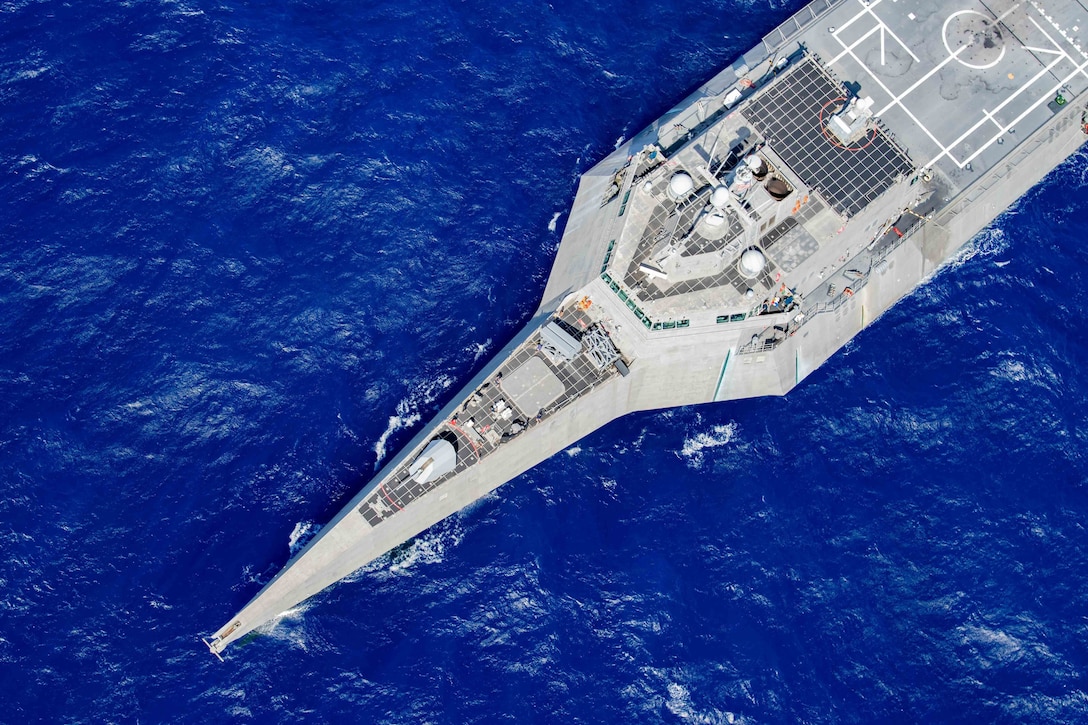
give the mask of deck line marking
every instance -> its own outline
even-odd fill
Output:
[[[1078,74],[1085,73],[1085,69],[1088,68],[1088,61],[1079,65],[1064,79],[1060,81],[1051,89],[1049,93],[1043,95],[1015,119],[1007,125],[986,144],[965,161],[969,163],[975,158],[984,151],[1002,135],[1022,120],[1039,106],[1044,103],[1054,94],[1060,92],[1061,88],[1071,80]]]
[[[879,2],[868,4],[862,1],[866,12],[878,23],[882,30],[882,33],[886,32],[889,35],[913,58],[915,62],[921,62],[920,58],[890,29],[878,16],[873,9]]]
[[[1067,59],[1066,53],[1062,55],[1040,70],[1035,76],[1000,103],[997,107],[988,112],[992,115],[1000,112],[1003,108],[1036,83],[1038,79],[1049,73],[1058,64]],[[962,168],[990,146],[1013,125],[1023,118],[1023,114],[1009,126],[1005,126],[969,158],[962,162],[956,162],[950,153],[939,154],[932,159],[927,166],[932,166],[945,155]],[[980,127],[986,123],[988,119],[985,116],[952,143],[950,148],[955,148]],[[1029,108],[1028,113],[1048,98],[1048,94],[1044,94],[1041,99]]]
[[[855,48],[879,30],[879,27],[874,27],[866,33],[848,47],[842,51],[830,61],[828,65],[830,65],[838,62]],[[835,38],[841,43],[842,44],[841,39]]]
[[[1031,4],[1048,23],[1054,29],[1073,47],[1078,51],[1082,57],[1088,59],[1088,53],[1086,53],[1078,47],[1072,38],[1056,24],[1052,18],[1046,15],[1043,9],[1038,3],[1033,1]],[[1055,43],[1056,46],[1060,47],[1060,44]]]
[[[390,496],[387,492],[385,488],[385,484],[384,482],[379,485],[379,489],[388,502],[391,504],[399,511],[403,510],[403,507],[397,504]]]
[[[941,71],[945,66],[955,60],[956,58],[967,46],[962,46],[951,55],[936,65],[920,79],[910,86],[902,93],[895,97],[883,108],[874,115],[881,116],[893,107],[894,105],[901,104],[903,98],[910,94],[934,75]]]
[[[1065,59],[1064,54],[1063,57],[1058,59],[1038,72],[1035,76],[1000,103],[997,107],[988,112],[992,115],[998,113],[1007,105],[1025,91],[1032,85],[1042,76],[1050,72],[1052,68]],[[976,130],[986,123],[987,119],[984,117],[954,141],[949,148],[954,148],[961,143]],[[930,166],[941,157],[939,156],[930,161]]]
[[[943,152],[938,158],[946,155],[962,168],[963,165],[956,161],[950,152],[949,148],[945,147],[913,113],[902,103],[898,103],[898,105],[923,133]],[[890,98],[894,98],[895,94],[866,66],[864,62],[851,51],[848,53],[853,59],[882,89]],[[843,45],[842,41],[836,38]]]
[[[469,444],[477,458],[477,460],[480,460],[479,450],[477,445],[464,431],[460,426],[451,419],[448,423],[454,430],[462,435]]]
[[[851,18],[843,25],[838,28],[833,34],[836,38],[836,40],[842,41],[838,38],[838,34],[850,26],[861,17],[865,15],[868,9],[865,5],[864,0],[858,0],[862,3],[862,8],[856,15]],[[871,4],[874,6],[879,5],[882,0],[876,0],[877,1]]]
[[[1020,7],[1021,3],[1018,2],[1013,4],[1010,8],[995,18],[995,23],[1003,23],[1004,19]]]
[[[992,116],[999,112],[1007,105],[1034,84],[1038,79],[1047,74],[1058,64],[1065,60],[1064,55],[1042,69],[1029,81],[988,113]],[[969,158],[964,161],[961,167],[970,162],[991,145],[1013,125],[1017,123],[1022,119],[1023,115],[1008,126],[1002,126],[998,121],[999,131]],[[952,147],[957,146],[976,130],[986,123],[988,119],[984,117],[956,140]],[[1028,109],[1028,113],[1048,98],[1047,94],[1044,94]]]
[[[1048,49],[1040,48],[1032,46],[1022,45],[1022,49],[1032,52],[1044,54],[1055,55],[1065,55],[1064,51],[1057,51],[1052,49]]]
[[[1065,54],[1065,51],[1061,47],[1061,45],[1054,40],[1050,35],[1035,19],[1029,15],[1029,19],[1032,23],[1047,39],[1056,49]]]
[[[858,56],[854,51],[859,43],[873,34],[871,30],[862,38],[848,46],[839,36],[839,32],[854,22],[863,14],[871,15],[877,22],[877,29],[883,33],[885,29],[916,61],[920,62],[917,56],[886,26],[873,10],[879,1],[866,6],[845,25],[832,34],[844,50],[831,62],[836,62],[847,56],[853,59],[891,99],[876,115],[883,115],[897,105],[908,117],[941,151],[926,166],[931,167],[945,157],[962,169],[992,145],[1005,133],[1045,101],[1049,93],[1040,98],[1010,124],[1004,126],[993,116],[1013,101],[1066,58],[1075,63],[1058,43],[1029,15],[1030,20],[1057,49],[1048,53],[1058,57],[1048,64],[1029,81],[1004,100],[995,108],[984,113],[982,118],[949,146],[942,144],[905,104],[903,99],[957,56],[966,46],[959,49],[924,76],[922,80],[914,84],[903,93],[896,96],[885,84]],[[992,122],[1001,130],[965,160],[959,161],[951,151],[987,122]],[[1087,75],[1088,62],[1077,67],[1058,87],[1055,93],[1066,83],[1078,74]],[[998,23],[1016,9],[1017,5],[997,17]],[[1038,52],[1047,52],[1042,49],[1034,49]]]

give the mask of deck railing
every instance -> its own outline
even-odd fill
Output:
[[[763,37],[762,42],[767,51],[768,55],[775,53],[778,49],[806,31],[809,27],[836,7],[842,4],[846,0],[818,0],[807,5],[769,33]]]

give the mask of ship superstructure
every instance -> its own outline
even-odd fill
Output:
[[[676,107],[583,175],[540,307],[528,325],[270,582],[206,643],[215,652],[626,412],[786,393],[919,282],[1086,140],[1084,93],[1088,79],[1088,12],[1078,2],[940,2],[929,0],[813,2]]]

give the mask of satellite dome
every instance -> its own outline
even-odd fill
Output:
[[[680,199],[688,195],[694,188],[694,182],[691,176],[685,172],[681,171],[673,175],[669,182],[669,192],[675,199]]]
[[[725,186],[718,186],[712,192],[710,201],[713,206],[720,209],[726,205],[728,201],[729,191]]]
[[[756,179],[762,181],[768,173],[769,169],[764,159],[756,154],[752,154],[745,158],[745,164],[752,172]]]
[[[766,265],[766,259],[763,253],[759,250],[754,248],[750,248],[741,255],[739,262],[739,271],[746,277],[755,277],[763,271]]]

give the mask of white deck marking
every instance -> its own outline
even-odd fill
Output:
[[[851,44],[851,49],[855,47],[874,32],[880,32],[881,66],[885,65],[885,51],[886,35],[890,35],[916,62],[922,62],[913,52],[876,14],[873,9],[881,4],[882,0],[876,0],[872,2],[865,0],[859,0],[863,8],[842,26],[835,30],[832,35],[841,44],[845,46],[839,34],[863,16],[867,15],[873,18],[876,22],[874,29],[866,33],[863,37]],[[835,62],[843,57],[842,52],[830,62]]]
[[[1033,25],[1037,28],[1058,51],[1064,53],[1065,51],[1061,49],[1061,45],[1054,40],[1050,35],[1033,17],[1029,16],[1029,19]]]
[[[988,19],[986,15],[980,12],[973,10],[962,10],[951,14],[946,19],[942,27],[942,41],[948,54],[954,53],[948,43],[948,35],[947,30],[949,25],[957,16],[973,14]],[[996,59],[989,63],[985,64],[974,64],[963,61],[959,61],[963,66],[977,70],[985,70],[996,66],[1004,57],[1007,49],[1006,45],[1002,44],[1001,49]],[[961,49],[970,46],[973,42],[961,47]]]
[[[847,47],[832,59],[829,63],[829,65],[839,62],[842,58],[851,53],[853,49],[862,43],[874,34],[879,31],[879,27],[874,27]],[[837,37],[835,38],[842,44],[843,44],[842,40]]]
[[[986,113],[990,114],[996,114],[1034,84],[1038,79],[1047,74],[1067,57],[1063,54],[1043,68],[1033,77],[1005,99],[995,108]],[[927,166],[931,166],[945,156],[962,168],[1000,138],[1015,122],[1009,126],[1003,127],[998,124],[1001,130],[970,157],[962,163],[958,161],[947,151],[934,157]],[[955,148],[989,120],[984,116],[950,145],[949,149]],[[1045,101],[1049,96],[1043,95],[1040,100]]]
[[[989,140],[965,160],[964,164],[972,162],[983,152],[995,143],[1014,126],[1025,119],[1029,113],[1033,112],[1054,95],[1061,93],[1062,87],[1069,82],[1078,74],[1088,76],[1088,62],[1077,64],[1073,57],[1036,21],[1034,17],[1028,14],[1028,19],[1050,43],[1055,48],[1051,49],[1024,46],[1025,49],[1054,56],[1054,60],[1049,63],[1023,86],[1017,89],[1014,94],[1002,101],[998,107],[987,113],[991,120],[998,124],[999,132]],[[1002,109],[1031,86],[1035,85],[1038,79],[1048,74],[1065,59],[1076,65],[1073,71],[1037,99],[1031,105],[1008,124],[1003,125],[991,116]],[[1032,2],[1033,6],[1062,37],[1069,40],[1058,26],[1043,12],[1038,3]],[[968,132],[954,141],[953,149],[988,120],[984,119],[972,126]],[[935,163],[941,156],[937,156],[930,164]],[[1008,13],[1002,13],[1002,18]]]
[[[859,0],[863,7],[856,15],[851,18],[843,25],[838,28],[833,34],[840,43],[842,42],[837,35],[850,26],[869,11],[870,7],[878,6],[883,0],[876,0],[867,6],[864,0]]]
[[[1051,49],[1047,49],[1024,45],[1022,48],[1029,51],[1043,54],[1058,55],[1065,55],[1064,51],[1055,50]]]
[[[1062,48],[1061,44],[1054,39],[1034,18],[1029,16],[1029,19],[1035,26],[1047,39],[1057,49],[1052,53],[1059,53],[1064,57],[1068,58],[1071,62],[1076,63],[1076,61]],[[1084,53],[1079,50],[1081,49],[1074,44],[1074,48],[1081,53],[1082,57],[1088,58]],[[1051,22],[1051,25],[1060,33],[1063,31]],[[1041,49],[1035,49],[1041,52],[1046,52]],[[1065,37],[1063,32],[1063,37]]]
[[[1010,8],[1003,13],[996,17],[994,22],[999,23],[1003,22],[1005,18],[1013,12],[1020,7],[1021,3],[1014,3]]]
[[[947,155],[951,158],[949,151],[903,103],[896,103],[919,129],[923,131],[938,148],[942,150],[943,155]],[[850,56],[882,89],[890,98],[895,98],[895,94],[891,92],[888,88],[865,64],[852,50],[847,50]],[[845,46],[842,41],[837,38],[835,39]]]
[[[1039,13],[1051,26],[1057,32],[1084,58],[1088,60],[1088,53],[1085,53],[1073,38],[1055,22],[1051,16],[1047,15],[1039,3],[1032,0],[1031,4]],[[1073,31],[1076,32],[1076,27]],[[1039,29],[1042,30],[1041,26]]]
[[[1003,131],[1001,124],[994,116],[992,111],[986,110],[984,109],[983,113],[986,120],[990,121],[996,126]]]
[[[967,46],[960,46],[955,52],[935,66],[921,78],[897,96],[893,97],[889,103],[874,115],[881,116],[894,106],[901,103],[902,99],[904,98],[941,70],[949,63],[955,60],[959,54],[965,50]]]
[[[882,44],[883,42],[883,34],[886,33],[889,35],[912,57],[915,62],[921,62],[920,58],[885,24],[876,14],[873,9],[879,3],[875,2],[870,4],[866,4],[861,0],[867,13],[880,25],[882,34]]]
[[[1029,114],[1042,104],[1048,102],[1049,98],[1060,91],[1064,85],[1074,78],[1076,75],[1084,73],[1088,67],[1088,60],[1077,66],[1073,71],[1051,88],[1049,92],[1043,95],[1011,122],[1003,127],[1002,131],[967,159],[965,163],[969,163],[990,146],[998,138],[1022,120]]]
[[[1067,83],[1079,74],[1088,77],[1088,61],[1079,65],[1029,13],[1028,18],[1052,45],[1053,49],[1021,46],[1024,50],[1054,57],[1049,63],[1007,97],[995,108],[982,110],[981,118],[949,145],[943,144],[904,103],[905,99],[952,61],[980,70],[995,67],[1005,56],[1007,49],[1003,47],[998,59],[984,66],[974,66],[958,59],[960,54],[969,46],[962,46],[955,51],[946,45],[949,55],[921,78],[897,95],[877,76],[855,52],[856,48],[878,31],[881,35],[881,65],[885,64],[885,39],[888,34],[917,62],[921,61],[911,50],[883,21],[874,10],[882,0],[866,4],[865,0],[859,0],[863,7],[843,25],[831,34],[843,49],[828,64],[835,64],[849,56],[891,99],[875,115],[879,117],[898,106],[940,151],[925,167],[931,167],[944,158],[962,169],[974,160],[1063,87]],[[1010,123],[1003,125],[996,115],[1066,59],[1076,66],[1070,74],[1053,88],[1039,97]],[[953,154],[953,150],[988,122],[997,127],[997,132],[962,162]],[[841,32],[865,16],[870,16],[876,24],[862,36],[848,45],[840,36]],[[1087,55],[1048,17],[1049,23],[1087,59]],[[1023,4],[1017,2],[994,20],[999,23]],[[953,17],[970,11],[960,11],[951,14],[945,22],[945,28]],[[1035,1],[1030,3],[1042,16],[1047,17]]]

